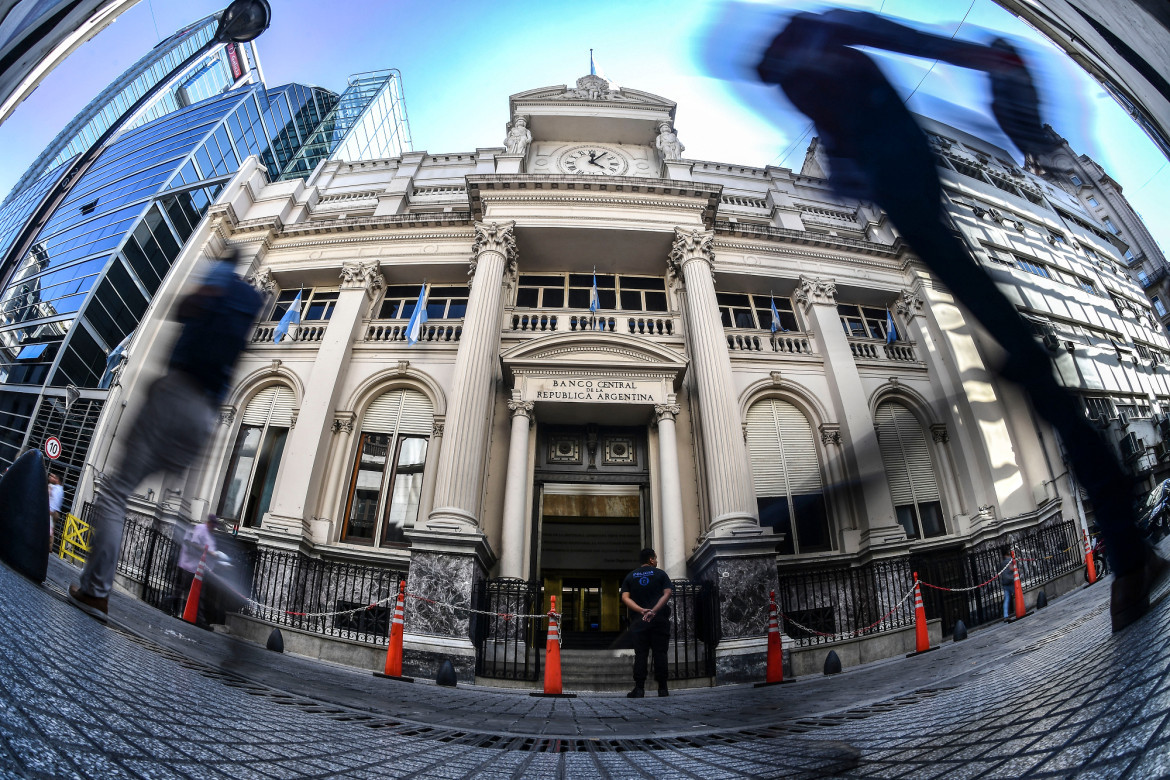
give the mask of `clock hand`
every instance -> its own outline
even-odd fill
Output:
[[[593,162],[595,162],[599,160],[608,154],[608,152],[602,152],[601,154],[597,155]]]

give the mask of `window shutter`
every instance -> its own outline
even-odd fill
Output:
[[[428,398],[421,392],[414,390],[398,391],[404,393],[403,406],[399,426],[399,433],[426,436],[430,436],[433,430],[433,408]]]
[[[797,495],[822,493],[822,485],[819,465],[811,426],[803,413],[793,405],[784,401],[774,400],[773,405],[780,433],[782,448],[789,475],[789,486],[792,494]]]
[[[879,445],[888,479],[894,505],[900,505],[939,500],[939,493],[927,443],[921,426],[916,418],[901,404],[886,402],[877,408],[876,417]]]
[[[777,399],[767,399],[754,404],[747,412],[748,443],[754,487],[758,498],[823,492],[820,470],[811,426],[803,413],[791,403]]]
[[[363,418],[361,428],[365,432],[389,434],[405,434],[430,436],[433,428],[433,408],[428,398],[417,390],[393,390],[380,395],[370,406]]]
[[[283,386],[270,386],[256,394],[249,403],[241,419],[244,425],[261,426],[268,424],[285,427],[291,427],[291,418],[293,405],[295,398],[291,390]]]
[[[746,417],[747,431],[747,442],[749,450],[753,483],[757,498],[782,496],[788,494],[787,485],[788,480],[773,412],[769,401],[762,401],[755,404],[749,409]]]

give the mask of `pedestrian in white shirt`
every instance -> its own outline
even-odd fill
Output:
[[[56,525],[59,521],[64,499],[64,489],[61,483],[60,479],[56,473],[50,473],[48,477],[48,491],[50,522],[49,526],[50,548],[51,549],[54,536],[54,530]]]

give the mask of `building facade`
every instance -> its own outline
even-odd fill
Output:
[[[712,588],[720,626],[712,674],[717,681],[749,679],[762,665],[769,593],[789,571],[954,554],[1012,534],[1082,516],[1081,503],[1057,443],[1018,390],[997,378],[994,348],[873,206],[833,196],[814,147],[803,172],[685,159],[674,126],[674,102],[586,75],[575,83],[512,95],[505,145],[460,153],[417,152],[366,162],[325,161],[307,180],[275,181],[252,162],[241,168],[183,251],[167,284],[174,291],[198,273],[199,257],[231,243],[244,251],[240,270],[272,297],[238,372],[204,463],[177,485],[188,518],[214,511],[263,549],[398,572],[407,579],[407,665],[421,672],[446,656],[469,678],[485,647],[465,612],[489,583],[534,583],[564,606],[566,636],[621,632],[618,586],[643,546],[653,546],[671,577]],[[943,126],[931,125],[952,219],[970,246],[1051,346],[1065,382],[1086,396],[1133,406],[1135,422],[1170,408],[1165,365],[1138,361],[1139,346],[1164,357],[1170,349],[1136,286],[1119,271],[1120,254],[1073,197],[1015,167],[1006,153]],[[121,381],[129,400],[161,369],[169,328],[159,311],[143,323]],[[847,605],[828,603],[806,619],[833,631],[852,627]],[[106,414],[96,435],[94,470],[103,470],[120,421]],[[278,344],[274,328],[297,294],[304,304],[302,321]],[[315,610],[345,609],[330,584],[313,585]],[[427,319],[412,344],[408,327],[424,285]]]

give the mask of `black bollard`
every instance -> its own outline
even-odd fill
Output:
[[[267,639],[266,649],[278,653],[284,653],[284,642],[282,633],[279,628],[274,628]]]
[[[448,687],[457,687],[457,676],[452,662],[448,659],[443,661],[439,668],[436,678],[436,683],[441,686]]]
[[[957,620],[953,629],[953,641],[956,642],[966,640],[968,637],[968,630],[964,622],[961,619]]]
[[[16,571],[36,583],[42,583],[47,575],[47,561],[50,553],[48,487],[43,457],[39,450],[30,450],[19,456],[0,480],[0,558]]]
[[[827,675],[840,674],[842,671],[842,665],[838,655],[835,651],[830,650],[826,659],[824,667],[824,674]]]
[[[1044,590],[1040,590],[1037,596],[1035,606],[1037,609],[1044,608],[1048,605],[1048,601]]]

